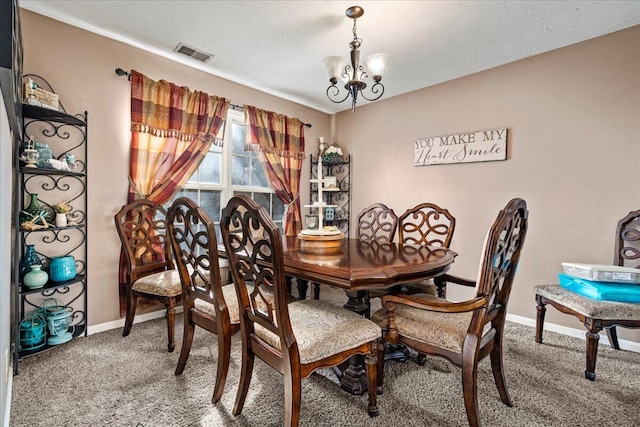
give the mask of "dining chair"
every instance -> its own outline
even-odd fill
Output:
[[[464,402],[468,420],[470,426],[480,426],[477,383],[478,363],[488,355],[490,358],[493,376],[503,403],[512,407],[504,376],[502,347],[504,326],[508,301],[527,231],[528,213],[525,201],[515,197],[501,210],[486,237],[477,282],[462,279],[446,274],[435,280],[475,286],[476,296],[468,301],[455,302],[429,295],[387,295],[382,298],[383,308],[372,315],[372,319],[382,327],[384,340],[391,343],[403,343],[421,353],[442,357],[461,367]],[[382,391],[384,375],[383,364],[385,347],[381,345],[378,359],[378,388]]]
[[[186,365],[192,345],[196,325],[217,335],[218,347],[217,369],[216,380],[212,400],[213,404],[219,401],[223,392],[230,361],[231,335],[239,330],[239,310],[234,284],[222,284],[215,229],[214,223],[205,211],[189,198],[181,197],[173,202],[168,211],[168,233],[175,256],[181,282],[184,325],[182,345],[175,375],[181,375]]]
[[[398,235],[399,243],[407,244],[424,245],[449,248],[454,234],[456,222],[455,217],[446,209],[432,203],[421,203],[412,208],[408,209],[399,217],[398,224]],[[437,295],[442,298],[446,298],[446,283],[440,282],[435,284],[430,280],[417,283],[406,284],[403,288],[403,293],[413,294],[416,293],[425,293]]]
[[[357,217],[357,221],[356,238],[360,240],[369,241],[374,241],[380,243],[389,242],[393,242],[397,229],[398,218],[392,209],[381,203],[375,203],[361,210]]]
[[[174,267],[169,241],[166,235],[167,229],[167,212],[162,206],[145,199],[140,199],[123,206],[114,216],[115,224],[127,262],[126,281],[126,315],[123,336],[128,336],[133,325],[137,304],[139,298],[161,302],[166,308],[166,312],[168,335],[168,351],[172,352],[175,346],[174,341],[175,308],[180,300],[182,289],[178,272]]]
[[[533,290],[536,295],[537,309],[535,342],[542,343],[546,305],[549,304],[561,312],[578,318],[587,329],[586,338],[586,360],[585,379],[595,381],[595,369],[599,337],[599,332],[604,328],[610,344],[614,349],[620,350],[616,329],[617,325],[628,328],[640,328],[640,304],[597,300],[580,295],[562,287],[557,284],[536,285]],[[630,212],[623,218],[618,221],[616,229],[613,265],[627,267],[640,268],[640,210]]]
[[[381,203],[375,203],[361,210],[357,217],[356,238],[361,241],[376,244],[392,243],[396,233],[398,217],[392,209]],[[375,297],[379,297],[384,293],[381,291],[368,292],[364,299],[366,304],[370,307],[370,298]],[[319,284],[315,283],[314,299],[319,299]],[[369,317],[369,311],[365,314]]]
[[[223,211],[221,223],[222,237],[236,288],[241,315],[242,358],[240,383],[232,413],[237,416],[241,413],[248,393],[256,356],[283,375],[284,379],[285,413],[284,426],[297,426],[300,418],[301,400],[301,380],[308,377],[316,370],[336,366],[356,355],[365,355],[368,390],[368,412],[371,417],[378,415],[376,387],[376,362],[378,342],[381,336],[380,327],[369,320],[345,309],[314,299],[294,301],[288,304],[286,289],[282,240],[279,230],[265,210],[243,194],[232,198]],[[274,294],[274,301],[269,301],[265,296],[266,290]],[[248,288],[247,283],[253,283],[253,288]]]
[[[369,243],[376,245],[382,245],[393,242],[397,230],[398,218],[394,211],[383,203],[373,203],[362,210],[357,217],[356,238],[362,242]],[[383,290],[371,290],[366,292],[364,300],[368,308],[366,313],[366,317],[370,317],[371,298],[380,298],[389,291]]]

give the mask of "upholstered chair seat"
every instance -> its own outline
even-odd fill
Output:
[[[455,352],[462,352],[464,342],[473,312],[451,313],[444,315],[440,312],[431,311],[399,304],[395,308],[395,325],[399,334],[407,338],[431,345],[451,350]],[[382,308],[371,316],[371,320],[379,325],[384,329],[387,325],[386,309]],[[437,302],[447,302],[447,300],[424,294],[417,294],[413,296],[426,300]]]
[[[355,313],[325,302],[316,300],[304,300],[291,303],[288,307],[291,324],[297,343],[301,363],[311,363],[379,339],[382,335],[380,327],[363,317]],[[281,349],[280,337],[258,324],[254,324],[256,336],[277,349]]]
[[[570,291],[558,285],[539,285],[534,287],[535,294],[550,300],[581,314],[586,317],[603,320],[640,320],[640,304],[636,303],[617,302],[591,299]]]
[[[226,302],[229,314],[230,322],[232,324],[239,324],[240,322],[239,308],[235,285],[233,284],[222,286],[222,293]],[[211,303],[197,297],[194,301],[194,308],[215,318],[216,317],[215,308]],[[271,304],[273,304],[273,293],[264,292],[265,299]],[[249,285],[246,287],[250,292],[253,290],[253,286]],[[262,306],[266,309],[266,304]]]
[[[143,277],[135,281],[132,286],[132,290],[142,293],[170,297],[174,297],[180,295],[182,292],[182,287],[178,270],[170,270],[156,273]]]

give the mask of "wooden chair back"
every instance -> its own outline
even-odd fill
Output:
[[[149,274],[161,271],[174,269],[174,264],[171,255],[170,243],[167,237],[167,211],[160,205],[145,199],[140,199],[122,207],[114,217],[117,231],[121,241],[128,263],[128,273],[131,277],[129,283],[133,283],[139,278]]]
[[[365,208],[358,216],[357,222],[356,238],[363,241],[376,241],[380,243],[389,242],[393,242],[397,228],[398,218],[392,209],[381,203],[375,203]]]
[[[214,223],[205,211],[192,200],[185,197],[180,197],[173,202],[168,212],[168,230],[181,280],[183,292],[183,303],[186,313],[194,304],[195,299],[200,299],[214,305],[217,313],[228,310],[221,290],[222,286],[217,248],[216,232]],[[225,317],[218,314],[217,318]]]
[[[640,268],[640,210],[636,210],[631,212],[619,221],[617,226],[614,259],[614,265],[636,268]]]
[[[295,339],[290,323],[285,279],[282,240],[279,230],[266,211],[245,195],[240,195],[232,198],[223,210],[221,222],[222,237],[239,300],[241,329],[245,335],[250,335],[256,323],[277,335],[282,343],[290,348],[295,346]],[[273,298],[266,298],[267,293],[273,293]],[[253,289],[248,288],[247,284],[253,284]],[[255,352],[260,353],[256,346]],[[278,347],[277,352],[282,351]]]
[[[485,297],[487,302],[483,310],[475,310],[470,330],[477,336],[482,336],[485,324],[495,320],[500,326],[497,333],[501,335],[507,305],[525,238],[528,224],[528,214],[526,202],[519,198],[514,198],[500,212],[488,233],[484,248],[476,290],[477,297]]]
[[[455,219],[448,210],[431,203],[422,203],[406,211],[400,216],[398,228],[399,238],[400,243],[421,245],[438,246],[449,248],[455,228]]]

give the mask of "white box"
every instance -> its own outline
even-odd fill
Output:
[[[607,282],[630,283],[640,284],[640,269],[611,265],[590,264],[578,263],[569,263],[563,262],[562,264],[565,274],[593,281]]]

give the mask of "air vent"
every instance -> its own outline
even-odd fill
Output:
[[[185,55],[205,63],[209,61],[214,55],[196,49],[188,46],[183,43],[179,43],[174,49],[174,51]]]

